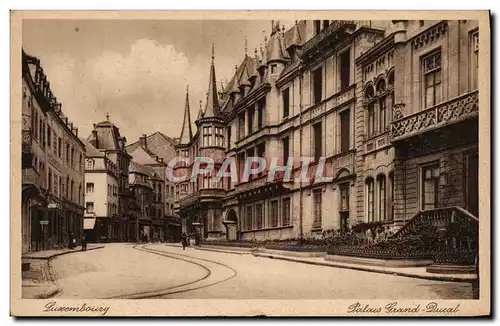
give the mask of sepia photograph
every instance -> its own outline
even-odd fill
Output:
[[[474,316],[490,314],[490,276],[489,13],[485,11],[438,12],[243,12],[62,12],[11,11],[11,163],[11,316],[243,316],[270,315],[405,316]]]

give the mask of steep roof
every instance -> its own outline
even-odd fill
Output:
[[[129,170],[129,172],[134,173],[139,173],[150,176],[151,174],[150,168],[138,163],[134,161],[130,161]]]
[[[94,140],[94,133],[91,133],[87,139],[88,141],[93,143],[95,141],[95,147],[99,149],[112,150],[120,150],[120,146],[118,140],[121,138],[118,127],[112,123],[108,119],[95,125],[94,129],[96,138]]]
[[[100,151],[91,144],[90,142],[83,138],[80,138],[80,139],[85,146],[85,155],[88,157],[104,157],[105,155],[105,153]]]
[[[163,159],[166,164],[174,157],[176,156],[175,145],[177,145],[177,141],[173,139],[158,131],[146,137],[147,147],[147,151],[152,154],[149,155],[157,156]],[[139,147],[141,147],[139,141],[136,141],[126,147],[127,153],[131,154]]]
[[[217,87],[215,74],[214,55],[214,48],[212,44],[212,59],[210,67],[210,73],[209,80],[208,93],[206,105],[205,109],[203,113],[203,117],[214,117],[218,115],[220,111],[220,107],[219,107]]]
[[[179,144],[186,144],[190,143],[193,137],[190,114],[189,99],[189,90],[187,86],[186,91],[186,96],[185,105],[184,116],[181,131]]]

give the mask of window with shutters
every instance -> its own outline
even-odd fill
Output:
[[[246,217],[245,215],[246,223],[246,229],[248,230],[252,230],[253,224],[252,218],[253,218],[252,206],[250,204],[248,207],[247,205],[245,210],[246,214]]]
[[[387,216],[386,215],[386,206],[387,202],[386,197],[386,179],[385,175],[380,175],[377,177],[378,197],[378,219],[379,221],[386,220]]]
[[[374,182],[373,178],[370,178],[366,179],[366,189],[367,201],[366,199],[367,205],[367,216],[368,222],[373,222],[374,220]]]
[[[423,107],[426,108],[431,107],[442,102],[442,82],[441,59],[441,51],[439,50],[433,52],[426,56],[422,60],[423,82]]]
[[[290,220],[291,212],[291,201],[290,197],[287,197],[282,199],[282,225],[285,226],[289,226],[291,223],[291,218]]]
[[[433,164],[422,166],[420,170],[421,172],[421,207],[423,210],[434,209],[439,207],[439,163],[433,163]]]
[[[313,228],[321,228],[322,222],[322,189],[314,189],[313,192],[313,210],[314,208],[313,215],[314,213],[313,220]]]
[[[270,227],[278,227],[278,217],[279,211],[278,200],[272,200],[270,203]]]
[[[256,228],[258,229],[262,229],[263,227],[263,206],[261,203],[257,203],[255,207],[256,213],[255,211],[256,219]]]
[[[339,113],[340,121],[340,148],[341,152],[345,152],[350,150],[350,109],[345,109],[347,110],[342,111]]]

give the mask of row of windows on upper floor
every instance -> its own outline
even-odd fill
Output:
[[[38,143],[43,150],[52,151],[53,155],[60,159],[62,161],[68,166],[79,172],[83,172],[83,161],[84,153],[78,150],[81,146],[72,146],[70,141],[58,136],[55,130],[53,130],[44,115],[39,113],[34,106],[31,99],[27,99],[28,107],[31,113],[31,131],[33,139]]]

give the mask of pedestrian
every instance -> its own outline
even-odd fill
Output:
[[[188,237],[186,233],[187,232],[184,232],[181,237],[182,238],[181,242],[182,242],[183,249],[184,251],[187,245]]]
[[[70,249],[74,249],[76,245],[76,240],[72,231],[71,233],[70,231],[69,236],[69,243],[68,248]]]
[[[83,233],[82,236],[81,240],[82,244],[82,251],[86,251],[87,249],[87,241],[85,233]]]

